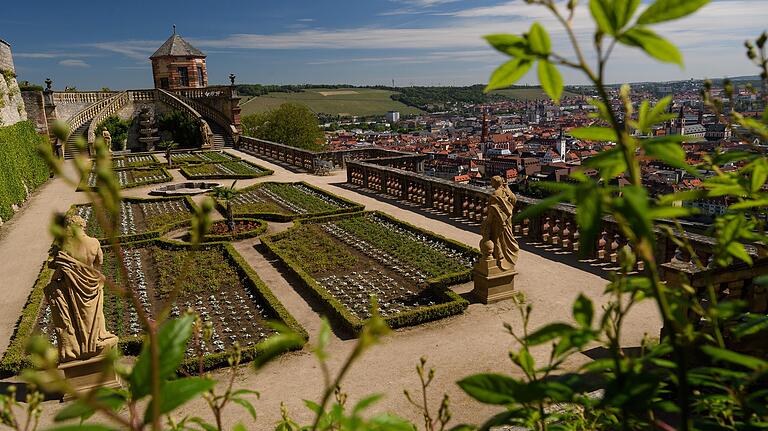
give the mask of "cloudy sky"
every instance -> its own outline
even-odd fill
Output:
[[[206,53],[211,84],[227,82],[228,73],[235,73],[241,83],[336,83],[369,84],[424,85],[460,85],[485,82],[490,74],[505,59],[487,46],[481,36],[492,33],[522,33],[536,20],[551,31],[555,49],[566,55],[571,54],[564,35],[548,12],[541,7],[528,5],[522,0],[214,0],[136,0],[124,2],[46,0],[29,3],[14,1],[4,6],[0,21],[0,37],[12,44],[19,78],[38,83],[51,76],[57,89],[69,84],[81,89],[118,88],[145,88],[151,86],[150,54],[171,34],[173,23],[183,37]],[[685,56],[686,68],[655,63],[634,49],[617,49],[607,75],[611,82],[622,82],[732,76],[756,74],[743,53],[743,40],[757,37],[768,25],[768,0],[715,0],[692,17],[658,26],[656,31],[676,42]],[[586,7],[581,6],[576,14],[575,28],[585,42],[594,29]],[[583,83],[579,74],[563,71],[568,84]],[[523,79],[523,83],[535,83],[535,73]]]

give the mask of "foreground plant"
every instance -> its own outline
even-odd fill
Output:
[[[593,252],[604,215],[613,216],[628,243],[619,254],[620,271],[615,273],[606,291],[613,299],[598,316],[590,299],[581,295],[573,305],[573,323],[552,323],[529,333],[527,322],[532,309],[524,309],[522,333],[507,328],[520,347],[509,354],[523,378],[483,373],[463,379],[458,385],[478,401],[507,408],[480,428],[512,423],[534,429],[765,429],[768,425],[768,391],[764,390],[768,374],[768,362],[728,349],[723,333],[727,328],[732,339],[744,334],[738,330],[746,325],[753,333],[766,328],[765,317],[750,316],[740,301],[719,300],[711,283],[702,295],[689,285],[673,290],[662,281],[656,250],[655,218],[676,219],[696,214],[696,210],[679,203],[729,195],[734,203],[725,215],[717,218],[710,233],[718,239],[711,262],[699,262],[692,253],[692,265],[717,271],[739,260],[752,264],[744,242],[766,242],[765,222],[757,213],[768,204],[765,188],[768,164],[761,153],[716,153],[697,166],[687,165],[682,135],[650,137],[653,126],[672,118],[666,111],[672,100],[670,96],[653,105],[648,101],[633,103],[627,84],[614,95],[605,83],[606,65],[616,44],[639,49],[659,61],[683,65],[679,50],[649,28],[653,25],[687,16],[706,4],[708,0],[657,0],[639,13],[641,0],[589,0],[589,9],[597,28],[592,38],[597,66],[590,65],[572,27],[578,1],[528,0],[549,10],[563,27],[574,52],[569,56],[553,51],[547,31],[536,22],[525,35],[496,34],[486,38],[498,50],[513,58],[495,71],[486,90],[506,87],[521,79],[536,62],[541,86],[556,103],[564,90],[558,66],[580,71],[594,86],[599,97],[590,101],[600,126],[572,129],[570,135],[584,140],[612,142],[616,145],[582,163],[599,174],[590,178],[583,169],[572,176],[575,183],[560,183],[549,186],[558,193],[518,215],[517,220],[529,218],[564,200],[576,204],[582,254]],[[631,355],[619,344],[626,317],[637,304],[645,300],[655,301],[665,327],[659,344],[645,344],[638,355]],[[651,198],[642,183],[640,153],[702,180],[700,189]],[[608,357],[590,362],[576,372],[568,372],[565,361],[588,346],[603,346]],[[765,142],[768,109],[760,121],[732,112],[726,126],[738,125]],[[766,80],[765,34],[754,43],[747,43],[748,55],[762,68],[762,78]],[[679,224],[659,229],[685,250],[692,250]],[[552,346],[548,362],[536,363],[530,350],[539,345]],[[630,184],[618,188],[610,180],[623,176]],[[720,169],[725,163],[738,163],[738,172]],[[643,263],[644,271],[636,274],[637,260]],[[707,99],[713,109],[717,102]]]

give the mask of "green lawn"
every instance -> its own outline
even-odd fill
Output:
[[[389,99],[393,91],[363,88],[333,89],[312,88],[299,93],[283,93],[277,92],[245,100],[241,103],[242,115],[247,115],[267,111],[278,107],[282,104],[287,102],[300,103],[309,107],[313,112],[326,114],[348,116],[364,116],[383,115],[390,111],[399,111],[402,115],[417,114],[423,111]]]
[[[531,87],[529,88],[513,88],[494,91],[493,93],[504,95],[511,98],[524,101],[544,99],[548,98],[545,92],[539,87]],[[565,91],[563,93],[563,97],[576,97],[576,94]]]

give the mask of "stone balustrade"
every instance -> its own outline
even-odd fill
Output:
[[[65,103],[74,103],[78,104],[83,103],[93,103],[112,97],[117,93],[114,92],[52,92],[52,99],[54,104]]]
[[[128,92],[122,92],[114,97],[108,99],[109,103],[103,106],[93,117],[89,126],[87,134],[87,141],[90,149],[96,140],[96,136],[95,132],[98,125],[108,117],[115,114],[119,111],[126,105],[132,101]]]
[[[236,143],[239,137],[239,133],[237,129],[230,119],[221,112],[197,100],[199,98],[212,97],[212,92],[211,88],[222,88],[229,89],[229,87],[208,87],[204,89],[195,89],[175,90],[174,92],[179,98],[192,107],[204,117],[212,120],[227,132],[233,139]],[[186,95],[190,93],[197,95],[196,97],[190,97]],[[203,94],[197,94],[201,92]]]
[[[349,162],[357,160],[365,160],[374,163],[396,166],[414,172],[423,172],[423,161],[425,156],[417,154],[394,151],[376,147],[331,151],[323,151],[317,152],[298,148],[278,143],[245,136],[241,136],[237,148],[241,151],[259,157],[264,157],[311,172],[315,172],[315,162],[319,160],[332,162],[334,166],[343,169]]]
[[[423,208],[430,212],[444,215],[453,220],[459,220],[473,226],[481,223],[487,212],[487,201],[491,189],[454,182],[388,166],[380,166],[373,160],[347,162],[347,183]],[[515,233],[525,242],[538,245],[561,254],[578,254],[580,234],[576,220],[576,208],[569,204],[559,204],[535,216],[522,220],[514,226]],[[601,228],[589,255],[580,257],[591,264],[609,268],[617,268],[620,250],[629,245],[618,222],[611,217],[606,216],[602,220]],[[663,233],[662,228],[657,227],[657,249],[655,253],[658,262],[669,262],[675,258],[690,264],[691,257],[677,249],[676,244]],[[687,240],[701,262],[709,262],[715,242],[714,238],[692,233],[685,233],[680,237]],[[520,212],[541,201],[519,195],[515,211]],[[753,246],[748,246],[748,251],[755,256],[759,253]],[[634,270],[640,271],[644,269],[641,261]]]
[[[66,141],[74,132],[89,121],[91,121],[103,108],[111,103],[114,98],[119,97],[119,94],[111,93],[106,93],[111,95],[111,97],[98,100],[96,102],[82,110],[70,118],[65,121],[69,129]]]
[[[209,86],[204,88],[199,88],[179,89],[173,90],[174,93],[182,97],[189,99],[203,99],[213,97],[237,97],[234,86]]]
[[[209,148],[212,146],[213,138],[213,134],[207,122],[199,112],[187,103],[173,93],[162,89],[156,89],[156,100],[183,112],[186,112],[196,120],[200,127],[200,131],[203,144],[203,148]]]
[[[143,90],[128,90],[129,97],[132,102],[152,102],[156,99],[155,90],[151,89],[147,89]]]

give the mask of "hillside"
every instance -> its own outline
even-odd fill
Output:
[[[403,115],[417,114],[422,112],[420,109],[408,106],[390,98],[396,92],[389,90],[366,88],[309,88],[299,92],[270,92],[265,95],[250,98],[241,102],[242,116],[266,111],[277,107],[284,103],[290,102],[304,104],[317,114],[324,114],[346,116],[368,116],[383,115],[390,111],[398,111]]]

